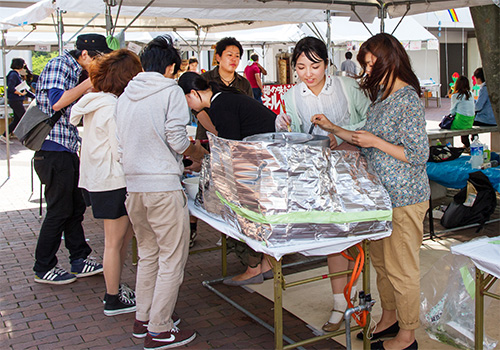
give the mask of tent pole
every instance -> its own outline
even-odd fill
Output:
[[[200,29],[198,28],[196,29],[197,39],[197,58],[200,62],[199,64],[201,65],[201,48],[200,33]]]
[[[59,8],[57,8],[56,11],[57,15],[58,41],[59,55],[63,54],[64,47],[63,38],[64,29],[62,15],[63,11]]]
[[[384,33],[385,31],[385,18],[387,14],[387,8],[385,3],[383,3],[380,8],[379,10],[380,24],[380,33]]]
[[[326,21],[327,27],[326,40],[327,50],[330,62],[333,62],[333,59],[331,51],[331,23],[330,10],[326,10]]]
[[[111,33],[113,25],[113,21],[111,13],[111,5],[107,2],[105,2],[105,24],[106,36],[109,36]]]
[[[80,34],[80,32],[90,25],[91,22],[101,14],[99,13],[97,13],[83,26],[76,32],[65,42],[64,41],[64,45],[68,44],[74,38]]]
[[[8,130],[8,109],[7,86],[7,82],[6,84],[7,79],[6,56],[6,41],[5,36],[6,30],[2,30],[2,62],[3,76],[4,98],[4,116],[6,135],[7,142],[6,145],[6,149],[7,171],[7,177],[6,182],[10,177],[10,140],[9,136],[10,130]]]

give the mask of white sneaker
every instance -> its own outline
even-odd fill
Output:
[[[6,144],[7,144],[7,139],[4,135],[0,135],[0,141],[1,141]],[[9,140],[9,142],[8,140],[9,144],[13,144],[13,142]]]

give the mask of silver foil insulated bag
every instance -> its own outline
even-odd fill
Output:
[[[238,228],[246,235],[259,241],[264,241],[269,246],[285,244],[295,240],[315,240],[325,238],[378,233],[392,230],[392,208],[389,196],[376,175],[369,169],[365,158],[360,152],[344,151],[332,151],[327,147],[315,143],[311,144],[280,139],[261,141],[236,141],[223,139],[210,134],[210,172],[205,165],[200,178],[200,186],[203,206],[207,211],[221,216],[227,222]],[[226,206],[221,209],[215,198]]]

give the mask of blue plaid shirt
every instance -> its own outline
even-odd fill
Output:
[[[36,94],[37,103],[40,109],[49,115],[53,115],[55,112],[50,104],[48,96],[49,90],[55,88],[67,91],[77,86],[79,78],[82,68],[75,58],[65,51],[62,55],[52,59],[47,64],[40,75],[37,85]],[[61,145],[74,153],[78,153],[79,142],[78,129],[70,123],[70,116],[71,108],[76,101],[69,105],[64,113],[49,134],[48,139]]]

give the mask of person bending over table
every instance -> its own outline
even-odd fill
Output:
[[[208,82],[198,74],[191,72],[186,72],[180,78],[178,84],[183,90],[189,107],[196,111],[209,108],[210,117],[219,137],[234,140],[240,140],[251,135],[269,132],[274,132],[276,115],[270,110],[256,100],[229,87],[223,87],[214,82]],[[263,254],[254,251],[243,242],[228,238],[228,249],[235,252],[247,269],[244,273],[223,281],[224,284],[236,286],[249,284],[262,283],[264,279],[273,277],[270,265],[267,258],[263,258]]]
[[[226,86],[234,88],[247,95],[253,98],[253,92],[249,81],[235,71],[239,65],[241,57],[244,51],[240,42],[233,37],[224,37],[215,44],[215,58],[217,65],[215,68],[200,75],[208,82],[215,82],[222,86]],[[196,117],[198,121],[196,132],[196,140],[207,140],[207,131],[217,134],[207,110],[202,110],[196,112]],[[191,215],[190,220],[191,232],[190,247],[194,246],[194,244],[197,234],[197,218]]]
[[[307,37],[300,40],[295,47],[292,57],[292,62],[301,82],[290,89],[284,96],[286,114],[280,114],[276,120],[276,130],[283,131],[307,132],[312,125],[310,120],[311,116],[322,115],[335,124],[351,130],[359,129],[364,125],[366,118],[366,112],[371,102],[360,89],[357,81],[349,77],[339,77],[327,75],[328,61],[328,55],[326,46],[321,40],[311,37]],[[333,295],[334,305],[330,318],[322,327],[323,331],[330,332],[338,330],[343,322],[343,316],[348,304],[342,292],[347,283],[348,275],[331,278],[331,286]],[[354,268],[341,254],[333,254],[328,256],[328,266],[330,274]],[[331,149],[360,151],[357,148],[327,132],[319,128],[313,128],[311,133],[319,135],[327,135],[330,139]],[[356,295],[356,288],[352,289],[352,295]]]
[[[377,272],[377,285],[380,295],[383,312],[372,336],[372,341],[381,337],[396,336],[392,339],[372,343],[371,349],[419,349],[415,336],[415,329],[419,327],[420,287],[419,252],[423,235],[423,221],[428,205],[430,191],[426,170],[429,148],[425,120],[425,111],[420,99],[421,91],[418,80],[413,71],[406,51],[396,38],[386,33],[381,33],[370,38],[361,46],[357,58],[362,68],[361,88],[373,102],[368,109],[366,125],[361,130],[351,131],[336,125],[323,115],[315,115],[310,119],[313,123],[356,146],[361,147],[370,166],[374,169],[390,196],[393,207],[393,231],[391,236],[371,243],[372,262]],[[364,338],[360,332],[358,339]]]

